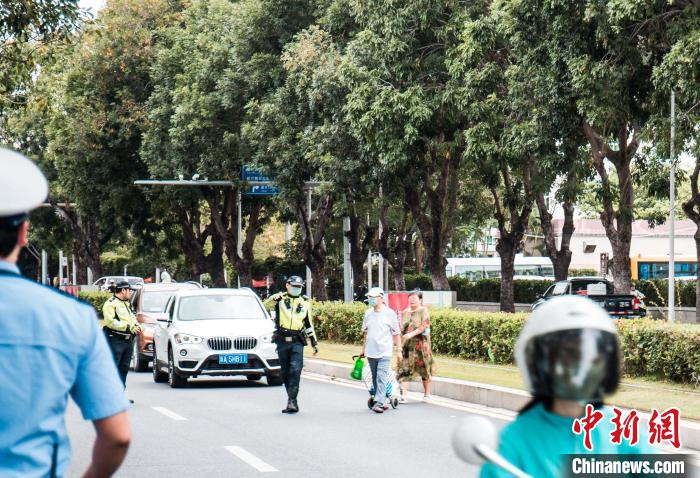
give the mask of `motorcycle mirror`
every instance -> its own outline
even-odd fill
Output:
[[[462,420],[453,431],[452,440],[453,449],[459,458],[467,463],[474,465],[480,465],[487,461],[507,471],[517,478],[533,478],[510,463],[496,451],[498,447],[498,439],[495,427],[488,419],[476,415],[472,415]]]
[[[498,442],[497,435],[494,425],[490,421],[484,417],[476,415],[472,415],[464,419],[455,427],[452,437],[452,445],[455,452],[460,459],[467,463],[474,465],[481,465],[486,461],[485,457],[477,451],[477,447],[483,445],[495,450]]]

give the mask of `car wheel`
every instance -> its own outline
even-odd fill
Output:
[[[157,360],[154,348],[153,365],[152,371],[153,373],[153,379],[155,383],[163,383],[167,382],[168,375],[160,370],[157,361]]]
[[[279,375],[267,375],[266,378],[267,382],[269,386],[280,386],[283,384],[283,380],[281,376]]]
[[[187,377],[183,377],[177,374],[175,368],[173,356],[172,349],[169,349],[168,354],[168,383],[171,388],[184,388],[187,384]]]
[[[148,367],[148,361],[139,351],[139,347],[138,340],[134,340],[132,365],[134,372],[146,372]]]
[[[263,377],[259,374],[248,374],[250,375],[246,375],[247,380],[252,381],[257,381],[261,379]]]

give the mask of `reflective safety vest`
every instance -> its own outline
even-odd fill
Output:
[[[275,320],[280,328],[291,330],[301,330],[305,328],[305,319],[309,318],[307,323],[311,324],[312,319],[311,302],[306,296],[292,297],[285,292],[276,294],[272,296],[265,301],[266,306],[275,303],[276,316]]]
[[[102,327],[122,332],[131,332],[134,327],[138,326],[138,322],[134,314],[128,301],[121,300],[115,296],[113,296],[105,302],[103,306],[103,314]]]

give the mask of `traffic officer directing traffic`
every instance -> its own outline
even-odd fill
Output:
[[[126,386],[126,380],[133,352],[134,339],[142,330],[130,305],[131,291],[136,290],[128,281],[124,280],[115,284],[112,297],[103,304],[103,328],[113,355],[115,364],[117,368],[124,387]]]
[[[22,248],[28,244],[28,212],[45,201],[48,193],[47,182],[40,170],[24,156],[0,147],[0,276],[0,355],[6,359],[0,362],[0,477],[53,477],[65,475],[70,459],[70,446],[64,418],[69,393],[80,409],[84,418],[93,421],[97,436],[94,445],[91,463],[83,476],[111,476],[118,468],[126,455],[131,435],[127,414],[128,404],[106,342],[99,328],[96,313],[92,307],[72,297],[22,277],[16,264]]]
[[[318,354],[318,344],[312,321],[311,304],[309,298],[301,294],[304,281],[298,276],[291,276],[286,283],[287,292],[274,294],[264,302],[267,307],[274,305],[276,330],[272,338],[276,344],[283,380],[288,396],[287,407],[281,412],[286,413],[295,413],[299,411],[297,400],[303,362],[303,349],[309,339],[314,350],[314,355]]]

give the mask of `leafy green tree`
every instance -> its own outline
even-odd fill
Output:
[[[343,186],[343,180],[348,172],[352,174],[355,154],[351,147],[355,144],[344,126],[341,113],[344,96],[343,86],[339,79],[338,68],[341,58],[329,34],[316,25],[302,32],[286,47],[282,58],[286,76],[284,83],[263,102],[253,105],[256,119],[249,124],[247,134],[255,155],[256,163],[275,177],[282,190],[281,200],[295,216],[300,225],[302,256],[312,273],[312,292],[314,297],[320,300],[327,298],[326,281],[327,255],[326,234],[335,216],[334,206],[339,203],[347,188]],[[328,183],[314,191],[316,205],[309,211],[304,183],[310,180],[320,180]]]
[[[78,6],[78,0],[47,0],[43,1],[5,1],[0,3],[0,114],[8,107],[11,111],[19,103],[24,102],[27,89],[31,87],[33,75],[39,62],[44,59],[50,44],[62,42],[74,31],[78,28],[82,16]]]
[[[48,146],[46,153],[58,172],[56,196],[78,204],[71,210],[57,209],[69,225],[80,250],[80,257],[96,276],[102,273],[100,256],[107,242],[120,237],[129,227],[136,233],[145,235],[154,226],[149,220],[148,203],[142,193],[133,186],[133,181],[147,176],[147,169],[138,155],[145,116],[143,106],[151,91],[149,69],[153,59],[154,32],[175,14],[178,4],[166,0],[128,1],[109,3],[101,13],[100,18],[86,29],[72,51],[41,75],[50,83],[50,122],[47,127]]]
[[[456,46],[458,26],[464,21],[465,2],[442,2],[431,0],[404,2],[349,1],[351,11],[360,29],[348,45],[344,70],[345,80],[350,90],[345,110],[354,131],[367,155],[373,159],[380,181],[402,184],[404,201],[409,207],[427,253],[427,260],[435,290],[450,290],[446,275],[445,251],[454,232],[455,222],[451,219],[458,205],[458,190],[474,190],[467,182],[471,178],[460,175],[465,145],[459,135],[463,121],[463,109],[454,96],[448,95],[448,51]]]
[[[309,24],[311,3],[295,1],[254,1],[197,0],[185,13],[183,24],[162,32],[166,39],[159,53],[154,72],[156,87],[149,103],[151,129],[146,133],[143,154],[155,175],[172,177],[178,175],[233,181],[235,186],[225,189],[206,188],[199,191],[199,197],[206,202],[211,217],[212,233],[223,240],[226,256],[238,274],[242,285],[251,285],[255,239],[274,212],[273,204],[269,199],[245,196],[246,186],[240,179],[243,165],[252,166],[246,144],[241,139],[242,128],[248,116],[247,104],[262,98],[282,82],[283,74],[280,58],[283,46],[291,40],[293,34]],[[238,194],[243,196],[241,215],[245,229],[240,253],[236,218],[238,214]],[[190,229],[191,225],[180,216],[183,227]]]

